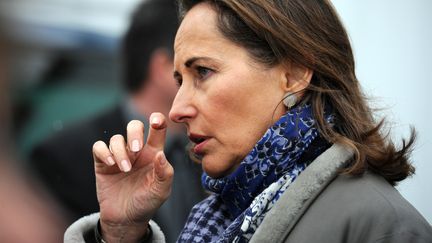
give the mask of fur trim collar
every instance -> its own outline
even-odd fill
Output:
[[[292,184],[276,203],[272,210],[269,211],[258,229],[257,229],[250,242],[252,243],[259,242],[281,242],[284,238],[292,229],[295,224],[311,203],[316,196],[337,176],[338,169],[342,167],[353,155],[353,150],[339,144],[334,144],[310,164],[307,168]]]
[[[99,213],[95,213],[88,216],[83,217],[78,220],[71,225],[66,231],[64,235],[64,243],[85,243],[84,237],[83,235],[87,232],[94,229],[99,219]],[[152,243],[165,243],[165,237],[159,226],[153,221],[150,221],[149,223],[153,233],[153,237],[151,240]]]
[[[85,242],[83,234],[93,229],[96,225],[99,219],[99,213],[95,213],[90,215],[81,218],[75,222],[70,226],[68,228],[65,233],[64,238],[64,242],[67,243],[81,243]]]

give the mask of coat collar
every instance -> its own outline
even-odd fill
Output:
[[[267,214],[263,221],[256,231],[251,240],[250,243],[261,242],[282,242],[286,236],[291,232],[295,225],[314,200],[337,175],[339,169],[351,159],[353,155],[353,150],[340,144],[334,144],[311,163],[307,168],[285,192],[272,209]]]

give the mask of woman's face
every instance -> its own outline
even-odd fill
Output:
[[[196,144],[192,150],[202,158],[202,167],[211,177],[216,178],[227,175],[234,170],[262,136],[269,126],[283,114],[286,108],[279,104],[285,94],[284,85],[285,71],[279,66],[269,68],[257,63],[250,57],[245,49],[227,39],[217,30],[217,14],[209,4],[198,4],[187,13],[179,28],[175,41],[174,75],[180,85],[170,112],[170,119],[176,122],[184,123],[187,127],[189,138]]]

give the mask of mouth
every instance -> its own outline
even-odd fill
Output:
[[[190,134],[188,137],[191,142],[194,143],[193,150],[194,153],[198,155],[202,155],[204,151],[203,150],[205,145],[209,139],[211,137],[195,134]]]
[[[201,135],[193,134],[191,134],[188,136],[190,141],[196,144],[199,144],[203,142],[207,139],[209,138],[209,137]]]

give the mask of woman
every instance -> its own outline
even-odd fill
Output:
[[[355,75],[353,54],[346,33],[329,1],[302,1],[222,0],[194,1],[182,0],[180,4],[182,21],[175,40],[175,76],[180,86],[170,112],[170,119],[186,125],[192,145],[191,154],[200,161],[205,172],[202,178],[203,187],[214,193],[194,207],[179,238],[180,242],[432,242],[432,229],[425,219],[392,187],[398,182],[413,174],[414,170],[407,159],[415,136],[398,151],[381,132],[381,124],[375,122],[362,94]],[[166,121],[162,114],[156,113],[150,117],[150,129],[147,143],[143,143],[143,124],[138,121],[129,122],[126,140],[119,135],[112,138],[109,145],[97,141],[93,147],[100,213],[82,219],[70,227],[65,236],[65,242],[92,242],[103,238],[107,242],[163,242],[163,234],[150,219],[169,194],[173,172],[163,153]]]

